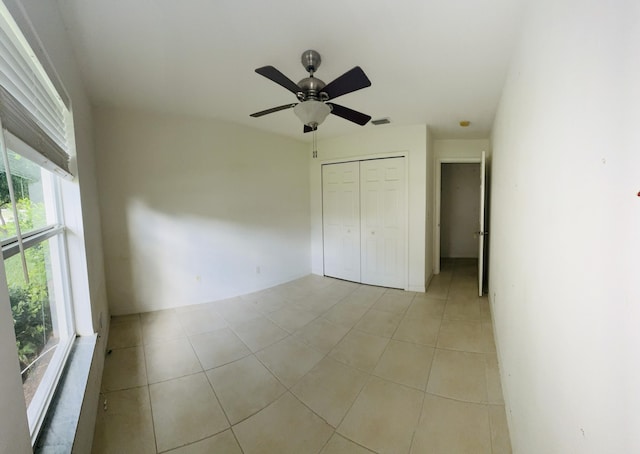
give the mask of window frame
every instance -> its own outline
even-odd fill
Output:
[[[42,183],[45,206],[53,211],[54,222],[0,241],[3,262],[51,239],[57,243],[50,243],[49,252],[54,275],[52,289],[55,294],[55,308],[59,320],[64,317],[63,323],[64,331],[60,330],[60,336],[53,355],[41,379],[29,406],[25,404],[32,447],[36,441],[59,382],[77,334],[71,287],[68,251],[67,247],[66,228],[63,224],[63,212],[60,176],[33,160],[33,156],[37,156],[37,151],[4,129],[0,127],[0,159],[4,159],[4,155],[10,151],[26,159],[39,168],[43,179]],[[11,168],[4,168],[7,179],[11,179]],[[34,364],[44,354],[40,354],[21,374]],[[18,201],[12,199],[11,204],[13,209]],[[1,279],[7,280],[6,273]],[[12,222],[19,222],[15,218]],[[52,265],[55,259],[56,265]]]

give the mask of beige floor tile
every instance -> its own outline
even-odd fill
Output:
[[[334,283],[334,279],[317,275],[311,274],[293,281],[298,285],[311,291],[316,290],[321,290],[326,288]]]
[[[386,289],[387,288],[374,286],[365,285],[361,285],[353,291],[348,297],[365,297],[368,299],[377,299],[385,293]]]
[[[448,295],[451,278],[451,274],[445,272],[441,270],[441,273],[438,275],[434,275],[430,282],[426,292],[427,296],[435,298],[446,299]]]
[[[255,306],[257,310],[264,314],[268,314],[269,313],[280,309],[287,306],[288,304],[287,300],[276,292],[264,291],[253,294],[253,297],[249,299]]]
[[[338,432],[347,438],[380,454],[408,452],[411,442],[411,437],[419,419],[424,393],[420,391],[406,387],[377,378],[373,376],[370,381],[364,388],[338,428]]]
[[[485,340],[485,336],[483,336],[483,322],[474,320],[452,320],[444,319],[441,324],[438,338],[437,347],[446,349],[482,353],[486,352],[487,348]]]
[[[106,411],[101,405],[98,411],[92,450],[93,454],[118,454],[128,452],[155,454],[156,450],[148,387],[144,386],[125,390],[108,393],[100,398],[107,401]]]
[[[290,333],[292,333],[306,325],[318,317],[317,313],[308,311],[294,307],[288,306],[272,312],[267,315],[268,318],[282,328]]]
[[[479,297],[478,290],[478,283],[475,277],[467,278],[458,278],[454,276],[449,290],[448,299],[473,299]]]
[[[480,308],[480,315],[481,319],[487,321],[491,321],[492,319],[490,304],[487,297],[483,298],[481,298],[479,302]]]
[[[484,354],[436,349],[427,387],[427,392],[441,396],[470,402],[487,403],[487,390]]]
[[[197,374],[155,384],[149,386],[157,447],[158,451],[164,451],[198,441],[220,432],[229,427],[229,424],[204,373]]]
[[[287,392],[275,402],[253,416],[234,426],[233,430],[245,454],[287,454],[318,453],[333,433],[333,428],[298,401],[294,396]]]
[[[425,294],[421,294],[414,297],[406,315],[414,319],[437,318],[442,318],[447,300],[429,297]]]
[[[450,298],[447,302],[443,316],[444,319],[465,320],[482,320],[480,309],[480,304],[477,295],[470,298]]]
[[[438,454],[491,454],[491,445],[488,410],[485,405],[476,404],[456,401],[427,394],[425,398],[424,406],[418,427],[415,434],[411,452],[413,454],[431,453]]]
[[[327,444],[321,452],[321,454],[376,454],[371,451],[347,439],[336,433],[334,434]]]
[[[202,308],[178,313],[178,317],[186,333],[189,335],[199,334],[223,328],[228,326],[228,324],[222,316],[203,306]]]
[[[213,453],[230,454],[243,454],[231,430],[229,429],[217,435],[189,445],[166,452],[169,454],[209,454]]]
[[[511,446],[509,433],[505,411],[505,407],[501,405],[489,405],[489,414],[491,429],[491,435],[493,454],[511,454],[512,450]]]
[[[114,322],[115,317],[111,319],[109,330],[108,345],[107,343],[109,349],[113,349],[131,347],[142,345],[142,332],[140,319],[138,316],[134,317],[130,317],[125,320],[119,320]]]
[[[144,356],[144,351],[142,346],[118,349],[114,349],[110,354],[106,356],[105,361],[102,382],[102,391],[104,392],[120,390],[147,385],[147,375]]]
[[[362,287],[362,284],[357,283],[343,280],[334,279],[330,286],[325,289],[325,293],[339,298],[339,300],[349,295],[358,289]]]
[[[173,309],[160,311],[150,312],[141,314],[141,322],[143,339],[144,343],[151,343],[174,339],[187,336],[178,318],[177,312]]]
[[[241,300],[240,298],[235,298],[233,299],[227,300],[223,303],[214,306],[214,310],[224,318],[230,326],[234,327],[254,320],[262,318],[262,314],[257,309],[253,303]]]
[[[397,328],[402,318],[402,315],[394,313],[372,309],[367,312],[355,326],[356,329],[372,334],[390,338]]]
[[[438,334],[440,327],[442,321],[438,318],[432,318],[414,319],[410,314],[406,314],[393,336],[394,339],[414,343],[431,346],[436,346]]]
[[[278,287],[278,292],[282,295],[288,300],[299,300],[307,297],[310,293],[310,289],[303,285],[301,286],[291,282],[290,283],[284,284]]]
[[[234,327],[234,331],[243,342],[254,352],[259,351],[287,337],[290,334],[266,318],[262,317]]]
[[[255,354],[257,357],[288,389],[294,385],[323,358],[324,354],[313,349],[293,337],[288,337]]]
[[[412,298],[421,293],[410,291],[409,291],[399,288],[386,288],[384,294],[386,295],[407,296],[407,295],[411,297]]]
[[[323,318],[318,318],[307,325],[295,333],[295,337],[308,345],[321,352],[326,354],[347,334],[349,328],[339,325],[334,324]]]
[[[302,309],[316,313],[318,315],[325,313],[338,303],[343,298],[340,296],[333,296],[323,292],[322,294],[312,294],[302,299],[297,300],[292,304]]]
[[[496,353],[496,348],[494,336],[493,325],[491,321],[482,321],[482,337],[481,341],[482,347],[485,352],[492,353]]]
[[[231,424],[235,424],[262,409],[273,402],[284,393],[287,389],[252,355],[229,364],[208,371],[207,375]]]
[[[486,366],[487,390],[488,398],[488,402],[494,404],[504,404],[502,389],[498,364],[497,355],[495,354],[488,354],[485,356]]]
[[[195,335],[189,338],[196,354],[204,370],[210,369],[237,360],[250,354],[251,352],[235,333],[228,328],[223,328],[212,332]]]
[[[385,289],[380,287],[366,286],[363,285],[347,296],[340,302],[357,305],[367,309],[371,308],[380,297],[385,293]]]
[[[145,354],[147,371],[148,383],[154,383],[193,374],[203,370],[201,365],[187,337],[174,340],[145,345]]]
[[[330,353],[330,356],[348,365],[370,372],[374,369],[386,346],[389,341],[389,339],[369,334],[352,329]]]
[[[317,414],[334,427],[338,426],[353,403],[368,379],[368,375],[363,372],[342,363],[329,357],[325,357],[290,391]]]
[[[409,292],[404,292],[400,293],[394,292],[387,292],[377,300],[373,306],[373,309],[398,314],[404,314],[410,305],[413,299],[413,293]]]
[[[393,340],[391,340],[376,367],[373,373],[377,376],[388,380],[424,391],[426,386],[430,368],[434,353],[434,349],[427,346]]]
[[[350,328],[354,326],[364,315],[367,311],[368,307],[357,303],[347,302],[340,302],[334,306],[327,312],[322,317],[333,323]]]

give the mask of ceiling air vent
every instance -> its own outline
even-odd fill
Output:
[[[373,120],[370,122],[374,125],[379,125],[388,124],[390,123],[390,119],[388,118],[382,118],[380,119]]]

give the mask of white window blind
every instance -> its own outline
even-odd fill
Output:
[[[0,2],[0,115],[3,127],[36,150],[41,154],[41,160],[37,163],[64,176],[70,177],[69,164],[69,143],[67,133],[67,125],[70,118],[70,113],[26,40],[4,4]]]

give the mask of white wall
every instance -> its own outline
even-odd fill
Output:
[[[452,258],[478,258],[478,238],[476,234],[479,225],[480,201],[480,164],[462,163],[442,164],[441,185],[441,257]]]
[[[351,135],[323,140],[319,131],[320,140],[318,144],[318,158],[311,160],[309,165],[311,201],[311,237],[312,273],[323,275],[322,215],[321,165],[326,162],[334,162],[404,153],[407,157],[408,179],[408,207],[409,211],[408,234],[408,291],[425,291],[425,275],[431,275],[427,268],[426,259],[427,248],[425,242],[427,235],[427,203],[426,199],[427,189],[426,175],[428,171],[427,146],[429,139],[427,127],[423,125],[399,126],[368,127]]]
[[[491,270],[490,291],[504,392],[514,451],[520,453],[569,453],[640,452],[639,352],[640,348],[640,236],[640,137],[638,125],[640,118],[640,4],[635,1],[542,0],[530,3],[521,41],[513,59],[493,130]]]
[[[434,141],[434,151],[436,159],[453,158],[471,158],[480,159],[482,151],[489,153],[489,139],[439,139]]]
[[[88,99],[55,0],[4,0],[7,6],[34,48],[41,46],[43,53],[36,49],[38,56],[48,58],[69,95],[71,100],[75,131],[76,156],[72,156],[71,167],[77,177],[73,182],[64,182],[63,195],[65,223],[69,226],[67,236],[77,331],[84,335],[107,330],[106,321],[101,331],[99,319],[109,320],[105,288],[101,237],[96,184],[91,111]],[[91,447],[104,356],[99,355],[92,364],[74,447],[80,452]],[[10,439],[17,446],[25,442],[22,430],[15,430],[15,425],[23,422],[24,401],[5,405],[3,401],[0,417],[0,440]],[[0,375],[0,383],[5,383],[5,376],[16,374],[17,370],[3,359]],[[2,385],[0,395],[22,395],[21,383],[19,389],[7,389]],[[96,351],[104,351],[106,337],[99,337]],[[5,301],[6,293],[0,289],[1,304],[9,306]],[[12,449],[5,452],[22,452],[22,449]],[[3,338],[0,348],[5,345]]]
[[[96,109],[95,114],[98,157],[100,198],[109,302],[113,314],[135,313],[217,300],[272,286],[310,273],[309,238],[309,196],[307,144],[236,125],[215,121],[113,109]]]

